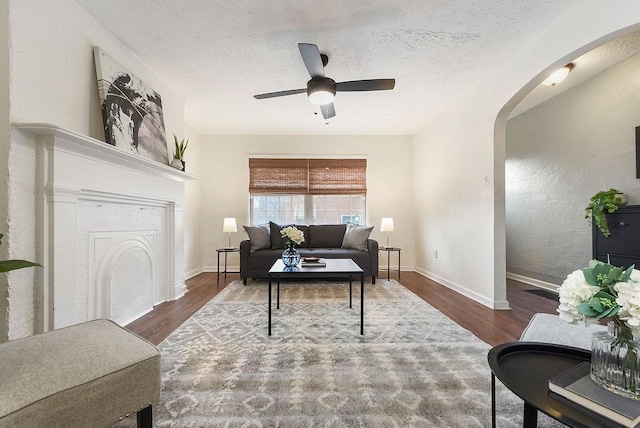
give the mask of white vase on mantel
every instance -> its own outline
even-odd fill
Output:
[[[172,167],[179,170],[182,170],[183,166],[182,160],[175,158],[171,161],[170,166]]]

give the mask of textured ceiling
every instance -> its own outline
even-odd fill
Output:
[[[639,53],[640,53],[640,30],[619,38],[600,46],[573,60],[574,67],[565,80],[553,87],[547,86],[541,84],[527,95],[514,109],[511,114],[512,118],[537,105],[579,84],[621,62]]]
[[[186,100],[186,122],[198,132],[217,134],[413,134],[442,108],[540,33],[579,0],[408,0],[391,2],[387,0],[278,0],[188,0],[75,0],[82,7]],[[335,102],[337,116],[326,123],[303,94],[265,100],[254,100],[253,94],[304,87],[309,78],[296,46],[299,42],[315,43],[330,58],[325,73],[337,81],[396,77],[396,88],[392,91],[360,93],[338,93]]]

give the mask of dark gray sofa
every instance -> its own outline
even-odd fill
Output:
[[[338,225],[294,225],[304,233],[305,241],[297,248],[302,257],[319,257],[331,259],[344,258],[351,258],[362,269],[367,277],[371,277],[372,283],[375,284],[375,280],[378,273],[378,242],[368,238],[366,242],[367,251],[348,248],[341,248],[347,225],[342,224]],[[248,278],[256,278],[267,279],[268,271],[281,256],[284,249],[284,241],[281,237],[279,231],[282,226],[271,223],[270,234],[271,248],[259,249],[251,252],[251,240],[245,240],[240,243],[240,275],[245,285]]]

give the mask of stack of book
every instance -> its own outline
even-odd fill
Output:
[[[301,267],[326,267],[326,263],[325,259],[316,257],[304,257],[301,263]]]
[[[590,376],[590,362],[583,362],[573,368],[549,381],[549,390],[593,412],[601,415],[625,427],[632,428],[640,425],[640,400],[635,400],[621,396],[609,391],[595,383]]]

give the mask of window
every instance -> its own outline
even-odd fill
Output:
[[[362,159],[250,159],[250,219],[252,224],[260,224],[272,221],[281,224],[315,224],[364,223],[366,208],[366,160]]]

